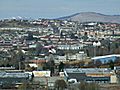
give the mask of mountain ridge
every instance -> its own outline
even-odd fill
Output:
[[[115,23],[119,23],[120,25],[120,15],[107,15],[99,13],[93,12],[82,12],[80,13],[76,13],[71,15],[58,18],[60,20],[68,20],[82,22],[91,22],[89,21],[94,22],[92,21],[97,22],[106,22]]]

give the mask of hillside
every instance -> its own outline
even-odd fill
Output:
[[[88,22],[92,21],[99,22],[107,22],[116,23],[120,23],[120,15],[106,15],[98,13],[92,12],[80,12],[82,13],[78,13],[68,16],[58,18],[58,19],[63,20],[68,20],[82,22]]]

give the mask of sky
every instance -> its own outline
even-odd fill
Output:
[[[21,17],[38,18],[57,18],[59,17],[71,15],[76,13],[85,12],[95,12],[110,15],[120,15],[120,0],[0,0],[0,19],[14,17],[21,16]]]

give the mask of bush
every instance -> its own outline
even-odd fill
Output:
[[[58,90],[64,90],[67,86],[66,82],[64,80],[60,79],[61,80],[56,80],[55,83],[55,89]]]
[[[99,90],[99,85],[95,83],[91,83],[81,82],[79,86],[79,90]]]

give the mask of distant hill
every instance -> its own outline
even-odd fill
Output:
[[[98,13],[92,12],[80,12],[82,13],[78,13],[68,16],[58,18],[58,19],[63,20],[68,20],[82,22],[88,22],[92,21],[99,22],[107,22],[116,23],[120,23],[120,15],[106,15]]]

